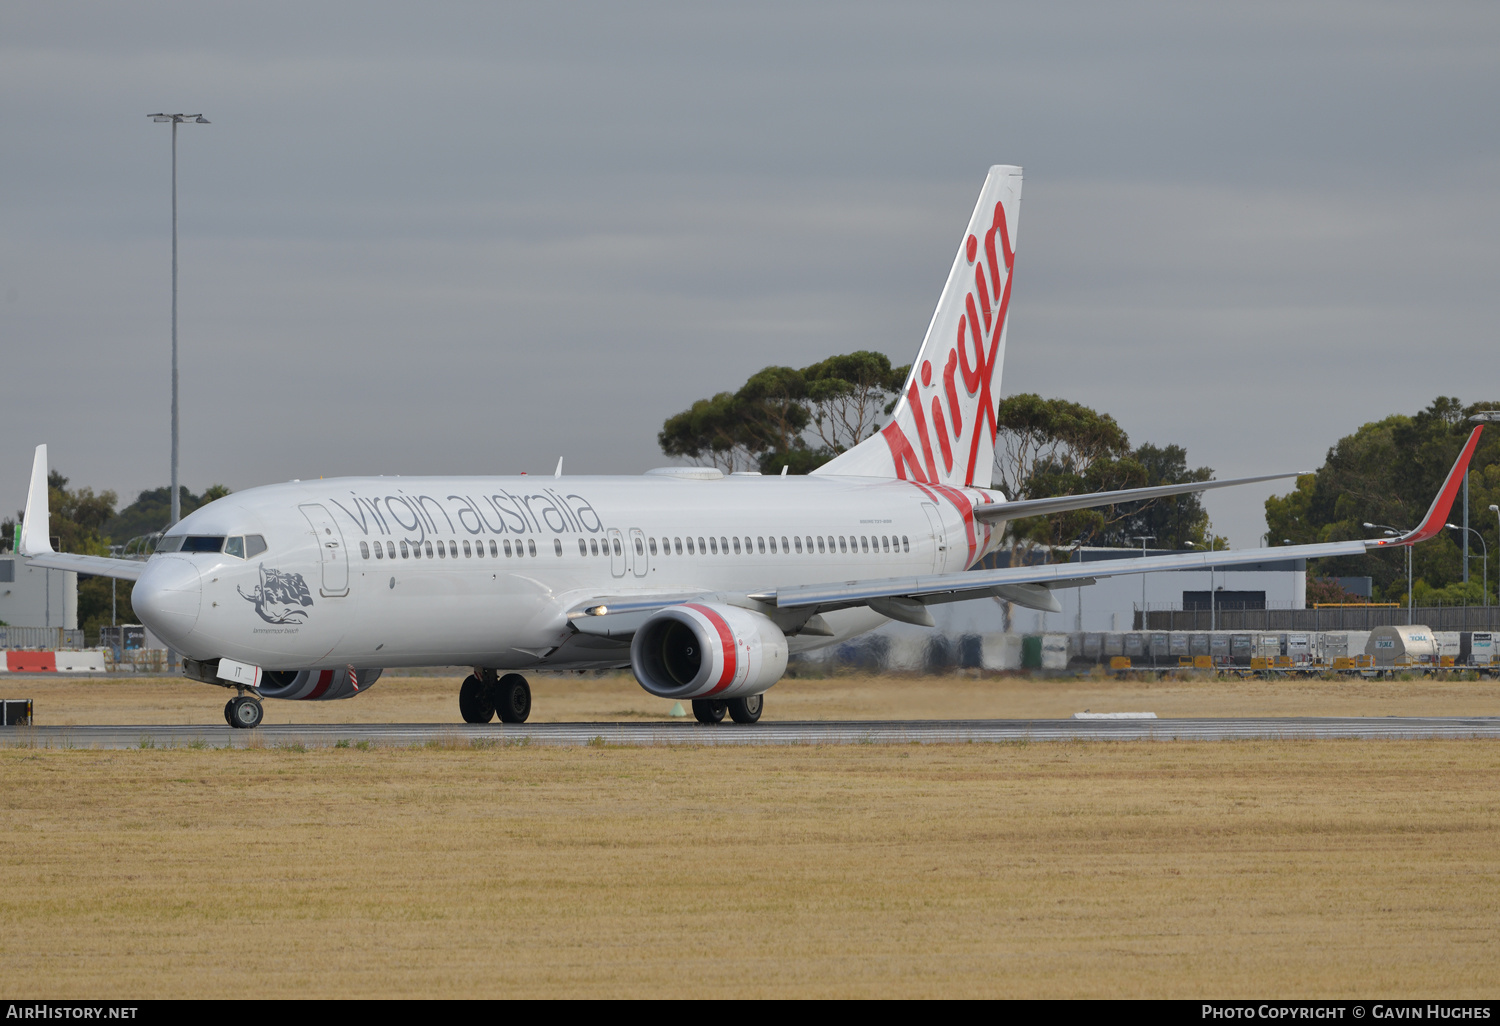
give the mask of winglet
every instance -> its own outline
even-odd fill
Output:
[[[47,446],[43,444],[36,447],[32,473],[20,538],[20,556],[42,555],[52,552],[49,534],[48,469]]]
[[[1379,540],[1375,546],[1411,545],[1431,539],[1443,530],[1483,428],[1483,424],[1479,424],[1473,430],[1468,440],[1422,522],[1414,529],[1399,537]]]

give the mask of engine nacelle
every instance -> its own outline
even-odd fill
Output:
[[[631,647],[631,667],[640,685],[651,694],[668,699],[727,699],[751,696],[764,692],[785,674],[789,649],[783,631],[763,613],[722,604],[688,603],[660,609],[635,632]]]
[[[355,687],[348,669],[333,670],[263,671],[258,690],[262,697],[291,700],[330,700],[350,698],[367,690],[382,674],[382,669],[362,669],[354,671],[359,687]]]

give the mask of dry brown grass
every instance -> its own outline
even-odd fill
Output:
[[[1,751],[0,962],[19,989],[36,996],[976,996],[1484,996],[1500,993],[1500,749],[1491,742],[1144,743],[744,749],[554,749]]]
[[[787,679],[776,685],[767,696],[766,719],[1055,718],[1081,711],[1153,711],[1162,716],[1435,716],[1500,714],[1500,681],[1239,680],[1181,679],[1142,681],[1095,678],[1044,680],[1016,677],[911,677],[852,675],[821,680]],[[227,691],[182,679],[132,679],[0,678],[0,698],[34,698],[38,724],[220,724]],[[340,702],[266,702],[267,723],[410,722],[458,722],[456,690],[461,670],[450,677],[385,677],[364,695]],[[666,719],[672,704],[646,694],[628,674],[611,678],[533,677],[533,722]]]

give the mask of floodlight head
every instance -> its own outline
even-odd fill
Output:
[[[1488,509],[1495,512],[1500,513],[1500,505],[1495,505],[1493,504],[1488,507]]]
[[[1464,530],[1460,526],[1449,523],[1444,525],[1446,528],[1456,530]]]
[[[155,122],[169,122],[173,120],[172,116],[161,114],[148,115]]]
[[[209,120],[200,115],[196,117],[195,123],[202,124],[210,124]]]

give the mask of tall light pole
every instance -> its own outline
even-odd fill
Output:
[[[1412,580],[1412,545],[1405,545],[1406,563],[1406,574],[1408,582],[1408,624],[1413,623],[1412,595],[1413,591]],[[1389,536],[1400,536],[1408,532],[1394,527],[1366,522],[1362,525],[1368,529],[1378,529],[1383,531]]]
[[[1472,533],[1478,538],[1482,546],[1484,562],[1483,583],[1484,605],[1488,607],[1487,564],[1487,545],[1480,532],[1475,529],[1452,524],[1444,525],[1449,529]],[[1464,540],[1467,541],[1467,535]]]
[[[1148,631],[1147,613],[1146,590],[1147,575],[1144,571],[1142,574],[1142,615],[1141,631]],[[1146,556],[1146,542],[1150,540],[1155,540],[1155,536],[1134,536],[1136,540],[1141,541],[1143,558]]]
[[[1215,569],[1211,564],[1209,568],[1210,574],[1209,590],[1210,598],[1210,633],[1216,629],[1216,598],[1214,588],[1214,577]],[[1210,540],[1209,551],[1214,552],[1216,540],[1210,529],[1209,536]],[[1190,540],[1184,543],[1190,547],[1198,547],[1197,543]]]
[[[178,296],[177,139],[177,126],[183,123],[210,124],[201,114],[190,115],[157,113],[149,116],[154,122],[164,123],[168,122],[172,124],[171,143],[172,166],[171,179],[172,236],[171,368],[171,517],[169,527],[181,518],[178,475],[179,451]]]

